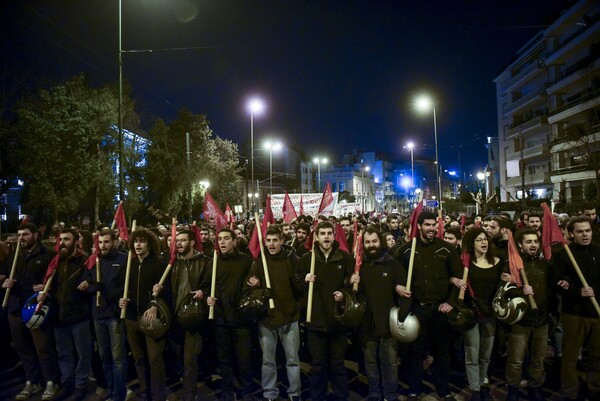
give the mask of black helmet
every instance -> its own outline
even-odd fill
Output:
[[[516,290],[517,286],[513,283],[507,283],[499,288],[495,295],[492,304],[495,317],[506,324],[515,324],[523,318],[528,308],[527,300],[520,296],[513,296],[515,292],[510,290]]]
[[[337,321],[344,326],[353,328],[358,326],[362,320],[366,307],[366,300],[354,292],[343,289],[340,291],[343,295],[343,302],[335,302],[334,311],[334,316]]]
[[[168,307],[165,302],[165,301],[159,298],[160,299],[153,300],[149,302],[148,307],[157,306],[157,318],[150,322],[143,316],[139,318],[140,329],[145,335],[155,339],[160,339],[166,334],[170,326],[171,320],[171,314]]]
[[[271,296],[271,289],[253,289],[249,294],[241,298],[238,308],[238,311],[240,318],[250,321],[256,321],[264,318],[267,314],[269,307],[269,300]]]
[[[204,303],[200,300],[193,299],[193,294],[188,294],[187,298],[183,304],[178,310],[176,318],[179,325],[187,331],[194,333],[198,332],[200,330],[202,323],[206,317],[206,309]]]
[[[463,305],[455,305],[452,310],[446,314],[448,319],[449,324],[458,330],[463,331],[467,331],[475,327],[476,323],[476,315],[473,309],[470,308]]]

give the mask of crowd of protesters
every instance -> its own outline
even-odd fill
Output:
[[[0,280],[4,292],[10,289],[6,308],[12,346],[18,355],[24,372],[25,386],[14,398],[22,401],[41,392],[43,400],[83,400],[91,391],[89,381],[94,376],[103,390],[101,400],[124,401],[130,392],[127,362],[130,351],[139,385],[134,392],[136,399],[162,401],[175,396],[186,401],[199,399],[198,383],[219,376],[221,400],[253,400],[260,382],[262,399],[348,400],[350,396],[344,361],[350,348],[358,346],[360,371],[367,376],[369,401],[400,399],[399,381],[409,385],[403,397],[417,401],[423,392],[424,367],[430,366],[437,395],[446,400],[456,399],[449,386],[451,366],[462,363],[472,400],[490,399],[489,365],[496,359],[504,363],[508,400],[544,400],[545,360],[549,350],[562,360],[560,394],[566,400],[600,398],[600,318],[592,303],[600,285],[600,220],[591,204],[575,217],[559,214],[554,216],[586,281],[582,281],[562,244],[553,244],[551,258],[542,241],[544,227],[542,212],[521,213],[514,221],[508,213],[483,216],[445,215],[440,222],[437,214],[425,211],[417,215],[412,229],[408,215],[370,213],[345,216],[300,216],[287,224],[280,220],[263,231],[263,256],[254,257],[251,250],[254,222],[242,219],[217,231],[214,221],[177,225],[175,238],[168,223],[136,228],[125,241],[119,230],[100,226],[94,232],[61,223],[51,229],[25,222],[19,226],[16,234],[4,234],[0,243]],[[538,308],[529,307],[515,324],[499,322],[491,305],[501,286],[516,281],[509,264],[511,245],[516,247],[529,280],[511,289],[511,295],[534,301]],[[416,340],[404,345],[390,330],[389,310],[407,299],[421,326]],[[50,315],[35,329],[20,313],[29,300],[50,305]],[[357,292],[366,306],[360,320],[351,324],[339,317]],[[452,316],[463,308],[475,311],[468,328],[452,325]],[[309,364],[309,389],[302,389],[300,360]],[[263,313],[252,314],[242,307],[245,302],[264,302]],[[174,377],[182,379],[182,389],[170,397],[167,380]],[[165,332],[148,333],[164,315],[170,315]],[[184,317],[195,306],[202,318],[196,326]],[[360,270],[356,270],[355,256],[358,248],[364,249]],[[280,395],[280,376],[285,376],[286,390]],[[47,272],[54,259],[57,263],[52,276]],[[99,356],[98,366],[93,366],[94,352]],[[412,287],[407,285],[410,263]],[[577,367],[585,371],[582,384]],[[259,354],[260,369],[253,362]]]

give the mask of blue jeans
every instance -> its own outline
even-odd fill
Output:
[[[271,329],[259,324],[259,340],[263,355],[262,372],[262,377],[261,382],[264,398],[278,399],[279,391],[277,384],[277,373],[276,353],[278,337],[281,341],[285,352],[286,360],[286,371],[289,383],[289,387],[287,392],[288,396],[300,396],[301,390],[300,363],[298,354],[300,343],[298,321],[275,329]]]
[[[465,356],[466,373],[470,389],[473,391],[479,391],[487,375],[494,342],[495,324],[493,320],[488,322],[479,322],[471,329],[463,333]]]
[[[397,391],[398,387],[398,369],[397,358],[398,342],[391,336],[389,337],[370,337],[364,340],[363,349],[366,373],[369,385],[369,396],[377,397],[381,397],[383,387],[383,394],[385,399],[390,400],[396,400],[398,397]],[[380,362],[380,366],[378,366],[378,357]]]
[[[125,345],[125,331],[124,324],[119,318],[109,318],[107,319],[94,319],[94,324],[100,357],[102,361],[103,369],[108,390],[112,390],[112,397],[114,401],[124,401],[126,397],[127,356]]]
[[[54,328],[55,338],[58,355],[58,363],[61,373],[61,380],[63,384],[70,383],[78,387],[84,386],[88,383],[91,370],[92,342],[92,338],[90,326],[90,322],[86,320],[84,321],[64,326],[59,326]]]

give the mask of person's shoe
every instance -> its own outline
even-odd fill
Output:
[[[102,392],[100,396],[101,401],[105,401],[111,398],[112,398],[112,389],[110,388],[105,388]]]
[[[26,383],[23,389],[16,395],[15,400],[25,400],[32,396],[42,390],[40,385],[36,383],[32,383],[31,381],[26,381]]]
[[[53,398],[56,394],[58,390],[58,385],[54,384],[54,382],[52,381],[48,381],[47,383],[44,391],[41,398],[42,401],[48,401],[53,399]]]
[[[480,391],[472,391],[470,401],[482,401],[482,395]]]
[[[72,395],[71,401],[82,401],[86,396],[88,392],[88,389],[86,384],[85,386],[77,387],[73,393],[73,397]]]
[[[413,393],[412,393],[407,396],[406,401],[418,401],[419,399],[418,395]]]
[[[457,401],[455,397],[453,395],[449,394],[450,395],[446,395],[443,399],[445,401]]]
[[[518,401],[519,397],[518,396],[518,388],[513,386],[509,386],[508,388],[508,392],[507,396],[506,401]]]
[[[68,383],[63,384],[58,391],[52,401],[61,401],[65,400],[70,397],[73,393],[75,389],[75,386],[71,383],[66,382]]]
[[[288,400],[291,401],[301,401],[301,400],[300,396],[296,396],[298,395],[294,396],[288,396]]]

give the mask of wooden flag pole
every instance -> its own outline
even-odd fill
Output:
[[[211,280],[211,286],[210,297],[213,298],[215,297],[216,289],[216,283],[217,263],[217,259],[218,255],[217,250],[216,248],[213,253],[212,275]],[[212,320],[214,319],[214,305],[209,306],[209,319]]]
[[[51,284],[55,275],[56,271],[56,269],[48,279],[45,285],[43,290],[40,293],[40,295],[44,295],[48,293]],[[44,301],[39,301],[36,307],[35,313],[38,313],[42,308]]]
[[[12,264],[11,271],[9,276],[10,280],[14,280],[14,275],[15,277],[17,263],[20,252],[20,242],[18,239],[17,242],[15,253]],[[2,305],[3,310],[7,307],[9,296],[10,296],[11,288],[6,288],[6,290]]]
[[[100,258],[96,257],[96,282],[99,283],[101,282],[101,275],[99,259]],[[96,296],[96,307],[100,306],[101,295],[101,291],[97,289]],[[115,231],[114,230],[117,224],[116,219],[113,219],[113,221],[111,225],[111,231]],[[123,204],[123,201],[120,201],[119,204]],[[99,253],[99,250],[96,250],[97,253]],[[121,238],[116,238],[119,239]]]
[[[265,278],[265,282],[266,288],[271,289],[271,286],[269,273],[266,259],[264,251],[262,232],[261,225],[260,225],[258,213],[255,212],[255,227],[258,231],[259,244],[260,248],[261,259],[263,266],[263,270]],[[271,310],[275,307],[273,298],[269,298],[269,306]]]
[[[96,256],[96,282],[99,283],[101,282],[100,265],[100,261],[98,256]],[[101,292],[99,288],[96,292],[96,306],[99,307],[101,303]],[[99,250],[96,251],[99,252]]]
[[[527,279],[526,273],[524,268],[519,270],[520,271],[520,275],[524,285],[525,285],[529,286],[528,277]],[[536,303],[532,294],[529,294],[528,297],[530,305],[532,310],[537,310],[538,308],[537,304]]]
[[[411,246],[411,251],[409,260],[408,273],[406,287],[406,291],[410,291],[411,285],[412,277],[416,247],[417,238],[413,236]]]
[[[158,283],[161,286],[163,286],[165,281],[169,274],[172,267],[172,264],[170,260]],[[173,217],[172,220],[172,225],[177,223],[177,221],[175,217]],[[158,292],[153,292],[151,296],[156,297],[158,296]],[[171,241],[176,241],[176,238],[172,238]]]
[[[575,268],[577,274],[583,286],[588,287],[590,287],[589,286],[585,278],[582,273],[580,268],[577,263],[568,245],[569,244],[564,244],[564,247],[574,268]],[[600,306],[597,301],[595,297],[589,297],[595,309],[599,316],[600,316]]]
[[[309,323],[311,322],[312,314],[312,308],[314,288],[314,282],[310,280],[309,285],[308,292],[307,309],[307,313],[306,322]],[[314,276],[315,270],[316,259],[315,254],[315,245],[317,236],[315,231],[313,235],[312,253],[311,258],[310,274]]]
[[[468,278],[469,267],[464,266],[462,280],[466,282]],[[459,294],[458,299],[462,301],[463,299],[464,301],[465,293],[465,289],[461,288],[459,292]]]
[[[133,249],[129,249],[128,256],[124,286],[123,299],[127,299],[128,295],[130,275],[131,266],[131,262],[133,255],[134,251]],[[126,313],[126,308],[122,308],[124,309],[121,309],[120,319],[125,319]],[[135,231],[136,227],[136,223],[135,219],[132,223],[132,233]]]

